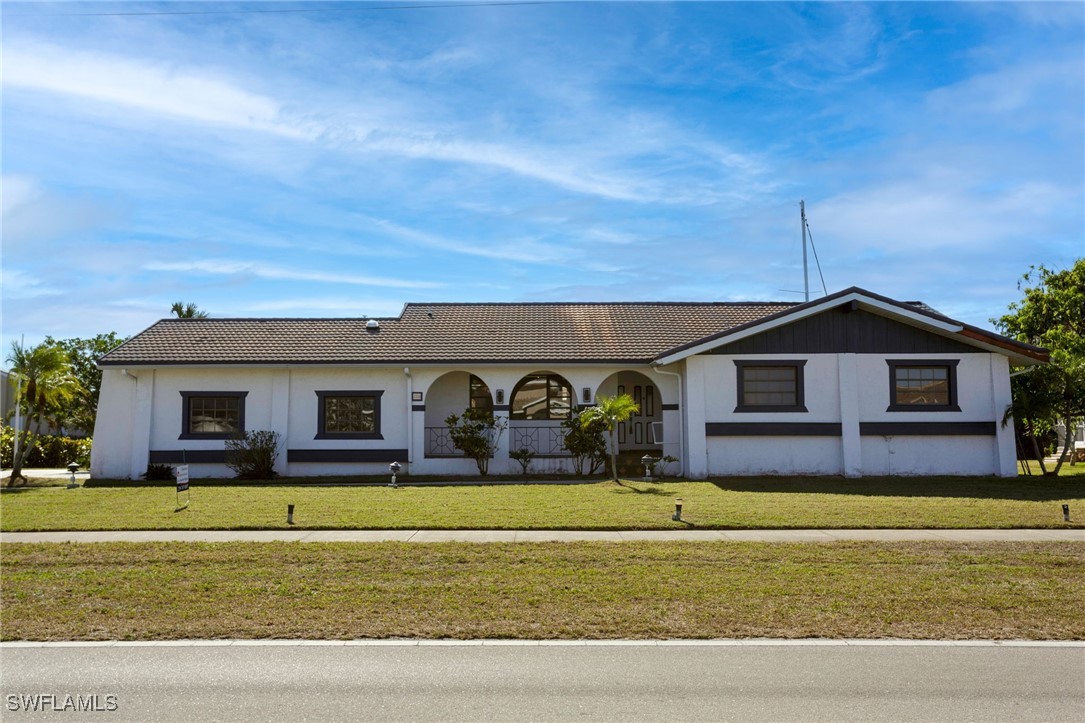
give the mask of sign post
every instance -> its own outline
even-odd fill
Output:
[[[189,467],[186,463],[175,467],[176,485],[176,509],[180,510],[188,507],[190,501],[189,478]],[[180,502],[180,493],[186,492],[186,500],[183,506]]]

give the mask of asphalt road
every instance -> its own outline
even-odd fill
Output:
[[[352,646],[315,644],[146,647],[0,647],[0,715],[5,720],[322,720],[547,720],[570,721],[698,720],[787,721],[1085,720],[1085,647],[726,645],[648,645],[562,646],[486,645]],[[21,710],[39,694],[52,695],[48,708],[62,708],[69,694],[114,711],[44,714]]]

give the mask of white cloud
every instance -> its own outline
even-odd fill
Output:
[[[62,290],[25,271],[5,265],[2,271],[3,296],[5,301],[17,299],[28,299],[61,294]]]
[[[84,236],[89,232],[110,225],[125,215],[122,206],[114,199],[106,199],[85,194],[61,194],[42,187],[34,178],[18,175],[4,175],[2,179],[2,214],[0,218],[4,247],[9,250],[20,245],[52,241],[64,237]]]
[[[271,98],[241,89],[227,80],[214,77],[206,72],[194,73],[160,64],[103,54],[84,52],[37,43],[8,44],[3,50],[4,64],[3,85],[81,97],[189,120],[247,130],[261,131],[296,139],[312,139],[315,131],[283,117],[282,105]]]
[[[535,152],[502,144],[456,139],[444,140],[434,137],[385,134],[371,135],[360,138],[362,149],[390,153],[408,157],[489,166],[576,192],[622,201],[636,201],[657,200],[656,193],[616,176],[612,176],[587,167],[579,168],[569,164],[570,149],[552,149],[547,152]]]
[[[144,265],[144,270],[169,272],[190,273],[195,272],[208,274],[232,276],[251,276],[264,279],[302,281],[397,288],[438,288],[445,285],[441,283],[405,280],[401,279],[343,274],[280,267],[267,264],[222,259],[215,260],[180,262],[154,262]]]
[[[493,259],[531,263],[563,263],[568,260],[568,253],[561,248],[545,244],[529,239],[507,239],[500,242],[480,241],[473,243],[465,243],[401,225],[391,221],[355,213],[354,217],[390,235],[414,244],[447,252]]]
[[[235,314],[249,313],[262,314],[288,312],[292,316],[300,316],[311,315],[318,312],[322,314],[331,313],[337,315],[353,317],[370,316],[398,316],[404,304],[384,298],[367,298],[361,299],[344,296],[333,297],[295,297],[255,302],[241,305],[231,310]]]
[[[5,219],[11,211],[32,201],[42,194],[40,186],[31,178],[25,176],[9,174],[0,175],[0,208]]]

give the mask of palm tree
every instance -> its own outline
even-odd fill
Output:
[[[29,349],[19,342],[13,342],[7,361],[11,366],[11,382],[16,385],[16,406],[25,415],[21,431],[16,429],[21,445],[18,456],[14,457],[9,485],[14,485],[19,478],[23,479],[22,468],[35,435],[32,431],[32,425],[36,428],[43,424],[53,425],[65,404],[81,391],[81,386],[73,373],[68,355],[62,348],[54,344],[43,343]]]
[[[199,309],[197,305],[193,303],[186,303],[178,301],[173,303],[171,307],[171,313],[178,318],[208,318],[208,313]]]
[[[616,436],[617,425],[628,420],[631,415],[639,413],[639,407],[629,394],[621,394],[612,397],[598,396],[596,406],[586,409],[580,416],[581,424],[587,426],[598,420],[602,421],[608,432],[613,481],[618,482],[617,459],[618,446]]]

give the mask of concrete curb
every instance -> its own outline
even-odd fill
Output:
[[[710,647],[823,646],[844,647],[1064,647],[1085,649],[1085,641],[1011,640],[835,639],[758,639],[579,640],[573,639],[529,640],[511,639],[479,639],[465,640],[443,639],[368,639],[346,640],[232,639],[141,641],[62,641],[50,642],[16,641],[0,643],[0,649],[31,648],[70,648],[203,647],[299,647],[303,646],[342,647],[496,647],[504,646],[533,647],[575,646],[580,647],[673,647],[687,646]]]

